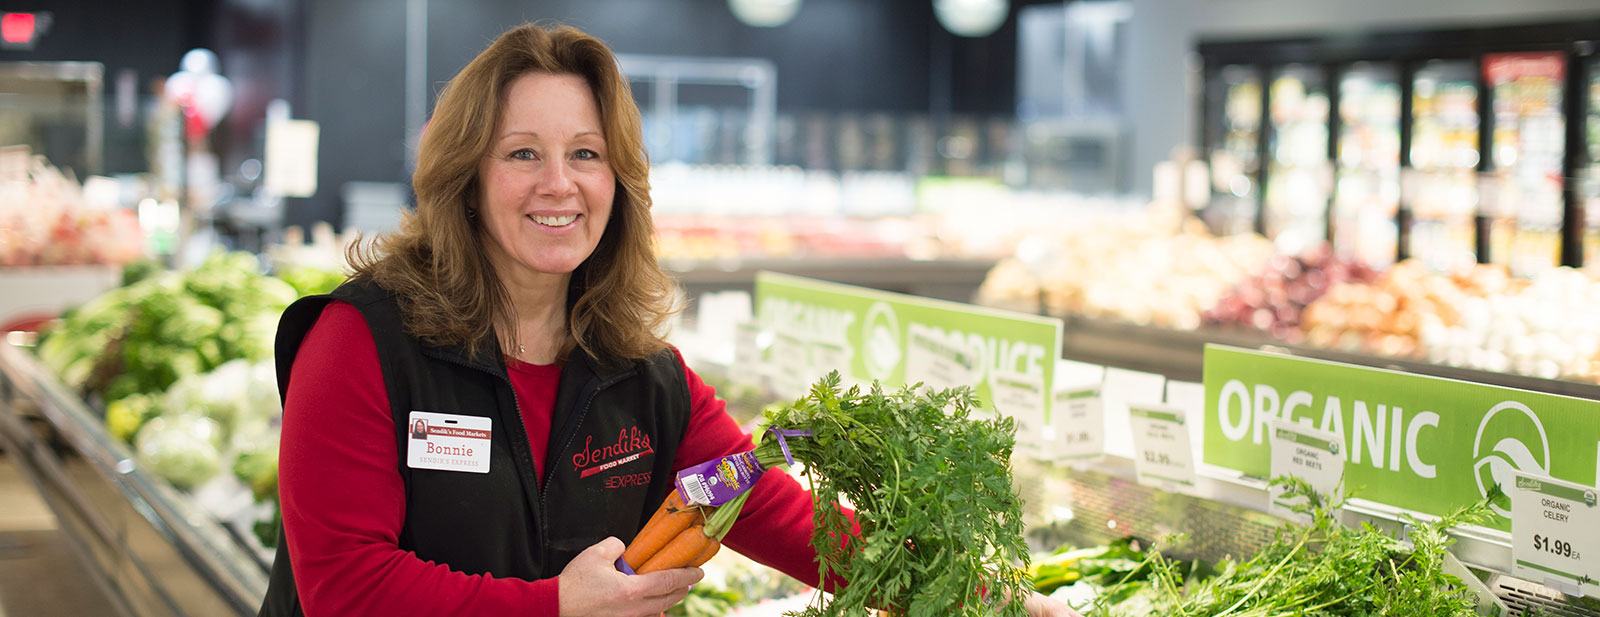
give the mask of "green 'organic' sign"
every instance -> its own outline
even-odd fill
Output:
[[[1204,374],[1206,402],[1204,462],[1261,477],[1270,473],[1269,420],[1276,416],[1341,435],[1348,449],[1343,483],[1348,495],[1436,516],[1483,498],[1496,483],[1510,491],[1517,471],[1540,474],[1594,487],[1600,468],[1600,402],[1591,400],[1212,345],[1205,349]],[[1509,502],[1494,505],[1499,529],[1508,529]]]
[[[1060,354],[1062,325],[1060,320],[891,293],[766,272],[757,274],[755,289],[756,317],[761,330],[773,334],[771,347],[766,351],[772,379],[782,397],[800,396],[804,391],[793,391],[830,370],[838,370],[847,380],[861,382],[877,380],[889,386],[918,381],[936,388],[971,386],[986,405],[1019,418],[1019,433],[1044,427],[1053,393],[1053,371]]]

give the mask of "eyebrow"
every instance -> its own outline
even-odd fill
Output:
[[[530,131],[511,131],[501,135],[500,139],[503,140],[510,137],[520,135],[524,135],[538,138],[539,136],[536,132]],[[599,131],[585,130],[574,135],[574,137],[582,137],[591,135],[604,138]]]

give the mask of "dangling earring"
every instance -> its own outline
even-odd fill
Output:
[[[470,220],[474,220],[478,218],[478,213],[476,208],[468,208],[466,214],[467,218]]]

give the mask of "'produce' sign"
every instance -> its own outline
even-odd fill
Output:
[[[861,382],[876,380],[888,385],[921,382],[936,388],[971,386],[985,404],[1018,419],[1020,436],[1041,431],[1047,420],[1053,385],[1053,371],[1060,354],[1062,326],[1060,320],[903,295],[766,272],[757,275],[755,294],[757,320],[762,330],[773,336],[766,354],[769,376],[782,397],[800,397],[812,381],[835,369],[847,380]]]
[[[1483,498],[1496,483],[1509,493],[1518,471],[1594,486],[1600,473],[1600,402],[1522,390],[1212,345],[1205,349],[1204,376],[1206,403],[1204,462],[1263,477],[1269,473],[1271,421],[1277,417],[1338,435],[1347,450],[1343,484],[1348,495],[1436,516]],[[1510,501],[1494,504],[1497,529],[1509,528]]]

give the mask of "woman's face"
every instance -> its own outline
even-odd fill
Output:
[[[480,215],[490,240],[490,251],[498,268],[514,268],[526,274],[570,274],[594,251],[609,221],[615,190],[615,176],[609,161],[599,110],[593,93],[584,78],[570,74],[528,73],[512,81],[506,93],[497,134],[480,166]]]

